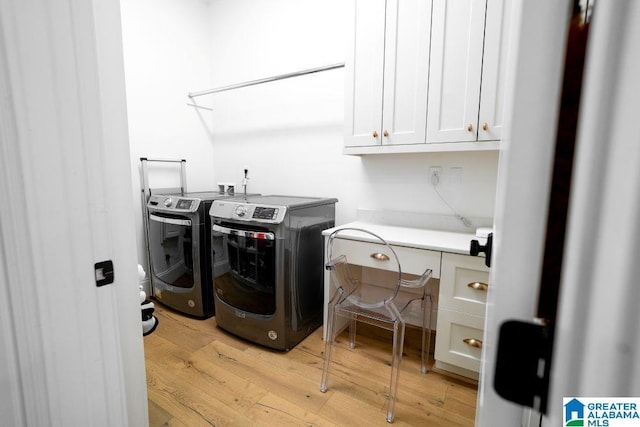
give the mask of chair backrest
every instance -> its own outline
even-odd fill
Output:
[[[330,271],[332,282],[339,292],[353,304],[363,308],[375,308],[383,306],[394,299],[401,284],[402,275],[400,263],[396,253],[391,246],[381,237],[370,231],[357,228],[341,228],[329,235],[327,247],[327,262],[326,267]],[[371,281],[362,275],[362,267],[370,267],[390,271],[390,278],[385,281]],[[348,249],[352,245],[353,241],[366,242],[365,253],[359,246],[357,252]],[[345,252],[348,252],[355,256],[354,263],[350,264]]]

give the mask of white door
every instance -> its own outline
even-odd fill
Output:
[[[597,2],[590,31],[583,85],[564,254],[558,315],[554,342],[547,416],[541,420],[543,426],[564,425],[562,398],[585,396],[640,396],[640,325],[637,251],[640,235],[640,136],[640,125],[637,120],[637,101],[640,96],[640,61],[635,53],[640,35],[640,4],[631,0],[613,3]],[[485,342],[485,349],[476,426],[495,426],[540,425],[536,418],[524,418],[528,411],[499,397],[492,388],[498,327],[506,319],[533,320],[537,298],[549,185],[552,141],[548,133],[555,131],[558,80],[562,72],[561,48],[554,40],[564,40],[570,3],[521,1],[514,5],[514,22],[519,28],[518,60],[513,62],[514,78],[509,86],[513,108],[500,161],[500,185],[495,224],[495,247]],[[538,125],[535,137],[527,137],[527,123]],[[545,51],[544,56],[530,54],[537,50]]]
[[[119,7],[118,2],[88,1],[4,0],[0,2],[0,181],[0,234],[2,241],[0,248],[0,376],[4,385],[0,389],[0,425],[74,425],[137,426],[147,425],[146,391],[136,259],[133,201],[130,194],[130,174]],[[106,268],[95,272],[95,264],[104,261],[113,261],[114,283],[98,287],[96,280],[109,273]]]
[[[482,66],[486,0],[458,0],[454,1],[433,0],[433,9],[430,68],[429,79],[427,134],[427,142],[447,142],[476,141]]]

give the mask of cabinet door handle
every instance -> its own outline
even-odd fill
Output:
[[[391,258],[385,254],[381,253],[373,253],[369,256],[372,258],[379,261],[387,261]]]
[[[469,282],[467,286],[475,290],[483,291],[487,291],[488,289],[488,284],[481,282]]]
[[[372,135],[373,135],[374,138],[377,138],[378,136],[378,132],[375,130],[374,130]]]
[[[388,137],[389,135],[388,131],[386,130],[384,130],[383,135],[384,137]]]
[[[488,131],[489,127],[489,125],[485,122],[484,124],[483,122],[482,128],[484,131]]]
[[[471,124],[469,124],[467,128],[467,129],[469,132],[473,132],[473,125]]]
[[[464,343],[472,347],[478,348],[482,348],[483,342],[480,340],[472,338],[466,338],[462,340]]]

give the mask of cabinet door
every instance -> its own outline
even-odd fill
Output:
[[[477,129],[480,94],[486,0],[433,0],[433,7],[431,50],[428,103],[427,142],[444,142],[475,141],[477,137]]]
[[[429,52],[431,24],[431,1],[419,0],[388,0],[387,4],[384,70],[384,95],[383,99],[382,144],[413,144],[426,142],[427,97],[429,66]]]
[[[381,143],[382,137],[380,130],[382,119],[384,42],[385,26],[385,0],[355,0],[351,9],[352,15],[348,20],[353,25],[351,35],[348,39],[345,68],[345,146],[362,146],[377,145]]]
[[[486,23],[480,107],[479,119],[478,140],[500,140],[502,131],[504,110],[504,88],[506,79],[507,59],[509,36],[509,17],[512,2],[503,0],[487,0]]]

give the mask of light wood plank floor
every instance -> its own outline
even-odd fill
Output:
[[[150,422],[151,426],[311,426],[386,426],[385,416],[390,373],[391,335],[384,331],[378,333],[364,327],[359,332],[356,350],[349,350],[346,332],[338,338],[327,393],[319,392],[322,369],[324,344],[321,327],[289,352],[272,351],[236,338],[217,327],[214,318],[203,321],[189,318],[156,304],[156,314],[160,322],[157,331],[144,338]],[[399,383],[394,426],[474,426],[477,386],[474,384],[431,371],[425,375],[419,372],[419,333],[410,330],[407,336]]]

